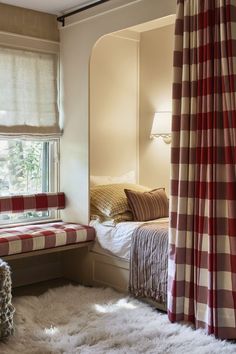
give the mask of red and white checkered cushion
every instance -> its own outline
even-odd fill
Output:
[[[4,228],[0,229],[0,256],[4,256],[28,252],[56,247],[84,242],[93,241],[95,238],[95,230],[89,226],[79,224],[62,222],[55,222],[53,223],[39,224]]]
[[[57,193],[43,193],[28,195],[22,195],[8,196],[0,197],[0,213],[16,213],[28,211],[46,211],[50,209],[65,209],[65,195],[62,191]]]

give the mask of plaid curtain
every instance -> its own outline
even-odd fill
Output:
[[[171,167],[170,245],[168,295],[168,318],[173,322],[182,320],[192,322],[196,328],[205,328],[207,332],[221,338],[236,338],[236,99],[236,0],[178,0],[175,33],[173,100],[173,109]]]

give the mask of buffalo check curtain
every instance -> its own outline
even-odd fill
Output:
[[[202,327],[209,333],[221,338],[236,338],[236,92],[236,0],[178,0],[175,33],[173,100],[171,171],[170,242],[168,295],[168,316],[172,322],[185,320],[193,323],[197,328]]]

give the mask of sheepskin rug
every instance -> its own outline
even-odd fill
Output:
[[[106,353],[113,354],[149,353],[182,354],[189,353],[193,354],[220,353],[236,353],[236,344],[220,341],[206,335],[201,331],[195,331],[185,325],[171,324],[168,320],[167,315],[158,311],[146,304],[118,293],[110,289],[100,289],[69,285],[59,288],[53,289],[38,297],[34,296],[24,296],[15,298],[14,305],[16,309],[15,318],[15,334],[6,342],[0,344],[0,353],[44,354],[55,353],[80,353],[84,354],[91,353],[102,354]]]

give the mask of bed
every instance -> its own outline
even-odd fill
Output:
[[[91,269],[90,275],[92,285],[101,286],[110,286],[120,291],[130,291],[133,295],[146,298],[152,302],[154,301],[156,306],[162,310],[166,308],[168,235],[168,200],[162,188],[150,191],[149,188],[133,184],[112,184],[106,187],[104,186],[95,187],[96,193],[98,192],[99,198],[92,190],[91,203],[91,215],[92,219],[90,224],[96,231],[96,241],[88,256],[89,265]],[[140,207],[141,203],[140,199],[144,196],[149,198],[156,203],[157,193],[158,195],[158,203],[149,208],[145,200],[145,213],[137,215],[141,209],[133,209],[128,194],[130,192],[134,194],[130,197],[139,198],[135,203]],[[158,218],[154,218],[157,209],[159,209]],[[153,208],[156,210],[153,215]]]

